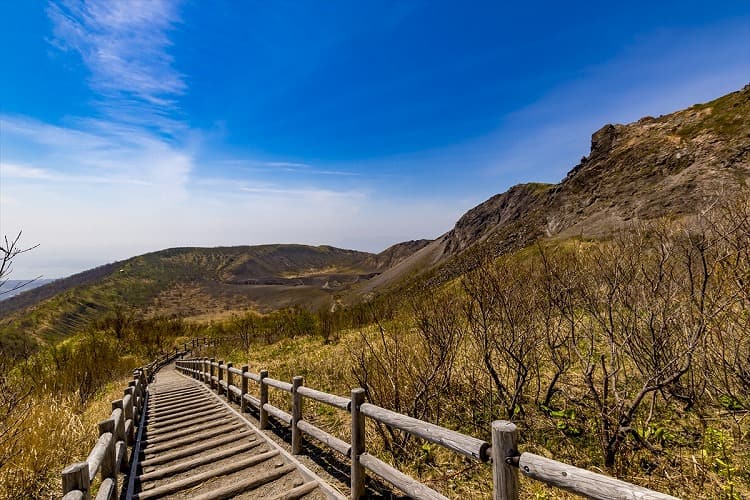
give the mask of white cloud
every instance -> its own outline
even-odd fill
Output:
[[[56,126],[23,117],[0,115],[0,123],[3,129],[2,144],[5,152],[0,160],[2,178],[78,183],[102,183],[152,185],[159,186],[166,194],[181,195],[189,181],[193,163],[192,157],[180,148],[141,128],[102,121],[82,120],[69,127]]]
[[[309,168],[312,166],[304,163],[284,162],[265,162],[264,165],[271,167],[281,167],[302,168]]]
[[[20,179],[51,180],[55,178],[53,173],[45,169],[9,163],[0,163],[0,174],[3,178]]]
[[[135,98],[157,106],[173,105],[173,97],[186,91],[185,77],[173,68],[173,59],[168,51],[171,44],[168,34],[180,20],[177,3],[167,0],[132,0],[124,1],[92,0],[64,0],[58,3],[50,3],[47,12],[54,25],[52,42],[59,48],[78,52],[91,73],[90,82],[92,89],[108,97]]]

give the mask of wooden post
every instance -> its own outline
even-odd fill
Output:
[[[215,383],[213,379],[214,375],[215,366],[214,365],[215,360],[214,358],[210,358],[209,365],[209,380],[210,388],[213,389],[215,388]]]
[[[208,358],[204,357],[202,360],[202,380],[204,384],[209,383],[207,377],[208,370],[207,368]]]
[[[247,403],[244,396],[248,393],[248,378],[245,376],[249,369],[248,365],[243,365],[242,368],[241,391],[240,402],[241,412],[245,412],[246,410]]]
[[[365,391],[361,388],[351,390],[351,470],[350,474],[351,484],[351,500],[359,500],[365,494],[364,482],[365,474],[364,469],[360,462],[360,455],[365,452],[365,417],[359,410],[361,404],[363,404],[365,399]]]
[[[118,474],[116,458],[116,435],[115,422],[110,419],[101,421],[98,425],[100,436],[110,432],[111,437],[107,446],[101,465],[101,479],[110,478],[114,481],[114,490],[117,491],[117,474]]]
[[[291,439],[291,444],[292,454],[301,454],[301,432],[298,427],[298,423],[302,417],[302,395],[297,392],[298,388],[303,385],[303,376],[295,376],[292,381],[292,402]]]
[[[229,370],[232,366],[233,368],[233,363],[230,362],[226,364],[226,373],[227,385],[226,396],[228,401],[232,403],[232,396],[233,394],[229,388],[233,381],[233,375]]]
[[[260,387],[259,391],[260,399],[259,423],[260,429],[268,429],[268,412],[264,409],[264,405],[268,402],[268,387],[264,380],[268,375],[268,370],[261,370],[259,373],[260,383],[259,381]]]
[[[135,387],[129,387],[124,390],[124,394],[131,396],[128,398],[124,398],[128,404],[123,404],[123,419],[126,420],[130,419],[132,423],[128,433],[125,437],[125,440],[128,445],[132,445],[135,441],[134,430],[138,425],[137,419],[138,413],[136,405],[136,392]]]
[[[492,423],[492,446],[491,451],[493,466],[493,500],[519,500],[519,490],[518,469],[509,463],[506,463],[506,458],[510,457],[514,457],[518,455],[517,446],[517,426],[511,422],[498,420]]]
[[[217,388],[217,395],[221,395],[222,391],[222,387],[221,383],[223,380],[223,367],[224,361],[219,359],[218,363]]]
[[[63,470],[62,475],[63,496],[69,492],[77,490],[83,492],[83,498],[86,500],[90,499],[90,490],[89,467],[87,462],[79,462],[70,465]]]

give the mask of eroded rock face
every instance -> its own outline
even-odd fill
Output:
[[[494,196],[485,202],[467,212],[456,224],[453,230],[446,235],[446,254],[453,255],[486,238],[495,230],[509,226],[527,217],[532,210],[545,204],[550,190],[553,185],[536,183],[513,186],[509,191]]]
[[[607,124],[592,135],[591,142],[591,151],[589,158],[594,159],[603,157],[609,153],[617,137],[617,129],[615,125]]]
[[[446,278],[457,275],[471,267],[471,258],[464,255],[469,249],[477,249],[477,253],[496,255],[525,246],[543,236],[599,236],[630,222],[668,216],[678,217],[693,214],[717,198],[750,184],[750,85],[741,90],[707,103],[656,118],[648,117],[627,125],[607,124],[592,135],[590,153],[557,185],[527,184],[515,186],[468,211],[443,238],[445,247],[441,261],[443,268],[436,273]]]

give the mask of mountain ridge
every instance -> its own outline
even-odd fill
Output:
[[[601,237],[614,229],[636,222],[667,216],[676,218],[689,216],[717,197],[750,186],[750,84],[739,91],[659,117],[646,117],[629,124],[607,124],[592,134],[590,152],[557,184],[528,183],[516,185],[467,211],[449,231],[433,240],[412,240],[396,244],[377,254],[324,246],[274,245],[202,248],[190,247],[172,248],[101,266],[19,295],[0,303],[0,329],[25,308],[31,309],[67,294],[67,303],[58,306],[74,318],[99,315],[101,304],[125,299],[149,314],[170,313],[191,317],[214,308],[228,313],[249,308],[264,311],[296,304],[317,307],[339,302],[356,302],[400,286],[418,283],[431,287],[461,275],[476,265],[478,256],[495,256],[522,248],[542,238]],[[39,322],[45,329],[53,318]]]

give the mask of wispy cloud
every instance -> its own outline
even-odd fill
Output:
[[[289,198],[322,199],[360,199],[366,196],[363,192],[355,191],[337,191],[325,189],[313,188],[302,188],[292,189],[273,186],[256,186],[250,187],[244,186],[239,189],[247,193],[251,193],[262,196],[269,196]]]
[[[304,163],[284,162],[264,162],[264,165],[270,167],[279,167],[302,168],[311,168],[312,166],[308,164]]]
[[[160,187],[166,195],[183,196],[193,167],[193,160],[190,155],[143,129],[110,122],[85,120],[74,121],[67,127],[52,125],[25,117],[0,115],[3,130],[2,143],[4,152],[0,167],[1,178],[41,182],[50,181],[59,182],[152,185]]]
[[[244,172],[279,174],[303,174],[304,177],[311,176],[330,176],[353,177],[363,177],[362,173],[355,171],[343,169],[333,169],[322,167],[307,163],[276,161],[260,161],[244,159],[224,159],[210,162],[210,166],[217,166],[221,168],[229,168]]]
[[[74,50],[80,54],[84,62],[91,72],[91,84],[94,90],[106,95],[120,97],[134,97],[158,105],[170,104],[172,96],[181,94],[186,88],[183,75],[173,68],[173,60],[167,51],[172,44],[167,34],[180,20],[176,3],[168,0],[133,0],[112,2],[107,0],[64,0],[59,3],[49,3],[48,14],[54,25],[52,43],[63,50]]]
[[[54,173],[46,169],[8,163],[0,163],[0,173],[3,178],[18,179],[50,180],[53,180],[55,177]]]

